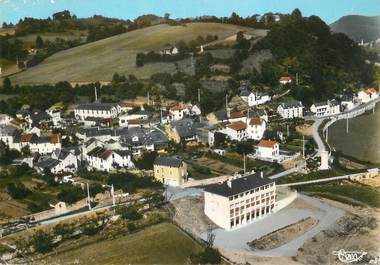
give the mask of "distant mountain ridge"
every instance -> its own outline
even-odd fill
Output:
[[[364,42],[368,42],[373,41],[380,38],[380,16],[369,16],[351,15],[341,17],[339,20],[338,20],[330,25],[331,30],[334,32],[339,32],[344,33],[348,36],[355,41],[359,42],[363,40]]]

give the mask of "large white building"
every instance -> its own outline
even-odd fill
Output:
[[[121,107],[117,104],[107,103],[92,102],[94,103],[82,104],[78,105],[75,109],[74,112],[75,118],[78,120],[84,120],[87,118],[99,118],[104,119],[115,118],[119,115],[121,111]]]
[[[302,118],[303,116],[303,111],[304,107],[301,101],[291,101],[289,102],[282,103],[277,107],[277,111],[280,116],[285,119]]]
[[[328,116],[338,114],[341,112],[340,107],[341,109],[340,103],[335,100],[330,100],[332,101],[321,102],[313,104],[310,108],[310,110],[315,116],[320,117]]]
[[[204,212],[214,223],[223,228],[228,230],[238,228],[250,223],[275,211],[276,189],[275,182],[263,176],[262,172],[260,173],[252,174],[234,177],[222,183],[214,184],[207,186],[204,191]]]

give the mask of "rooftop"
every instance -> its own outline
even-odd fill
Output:
[[[247,128],[247,124],[241,121],[237,121],[237,122],[232,123],[228,125],[227,126],[227,127],[236,131],[241,130],[245,130]]]
[[[257,146],[259,147],[272,148],[277,144],[279,144],[275,141],[269,140],[261,140],[258,144]]]
[[[270,183],[274,183],[274,180],[269,179],[266,177],[261,175],[261,173],[251,174],[234,179],[218,184],[213,184],[205,187],[205,191],[208,192],[223,196],[224,197],[228,197],[260,187],[266,185]]]
[[[169,167],[176,167],[178,168],[182,166],[183,164],[183,160],[175,157],[157,157],[154,162],[155,165],[157,165]]]

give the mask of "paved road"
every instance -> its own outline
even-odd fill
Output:
[[[277,179],[283,177],[284,177],[291,174],[296,172],[300,169],[306,167],[306,162],[301,162],[303,163],[298,164],[294,167],[289,169],[276,174],[269,177],[267,178],[272,179]]]
[[[234,256],[240,256],[249,255],[270,257],[293,256],[297,254],[298,248],[302,246],[305,242],[323,230],[333,227],[337,220],[344,215],[344,211],[325,203],[323,203],[316,199],[303,195],[298,195],[305,201],[319,208],[319,211],[315,211],[303,209],[285,208],[275,213],[246,226],[232,231],[228,231],[221,229],[214,230],[216,236],[214,245],[222,251],[222,253],[228,253]],[[298,221],[309,216],[318,219],[319,223],[313,228],[299,237],[275,249],[265,251],[253,250],[248,247],[247,243],[255,239],[265,235],[273,231]],[[204,233],[200,236],[206,240],[207,234]]]

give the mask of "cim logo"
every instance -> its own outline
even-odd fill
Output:
[[[361,261],[363,257],[368,253],[364,251],[347,251],[343,249],[338,250],[340,251],[333,251],[333,253],[332,254],[337,256],[340,261],[344,263],[351,263]]]

